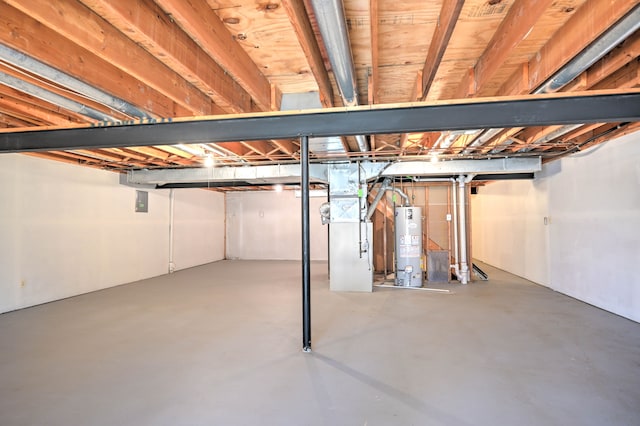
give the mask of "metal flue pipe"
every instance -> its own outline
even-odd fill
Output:
[[[399,194],[404,200],[404,205],[410,205],[409,198],[401,189],[390,186],[391,182],[391,178],[387,177],[384,180],[368,210],[367,215],[367,220],[369,221],[375,212],[376,208],[383,196],[387,190],[391,190]]]

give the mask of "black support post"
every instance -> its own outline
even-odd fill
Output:
[[[303,352],[311,352],[311,323],[310,306],[311,302],[310,295],[310,240],[309,187],[309,145],[308,136],[302,136],[300,139],[301,155],[301,167],[302,221],[302,284],[303,330]]]

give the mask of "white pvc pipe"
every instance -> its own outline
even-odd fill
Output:
[[[175,265],[173,259],[174,253],[174,216],[175,196],[174,189],[170,189],[169,196],[169,257],[168,272],[172,274],[175,270]]]
[[[457,194],[457,187],[455,179],[452,185],[452,196],[453,218],[453,228],[454,234],[453,238],[454,246],[454,263],[455,264],[451,265],[454,269],[456,276],[459,280],[459,261],[458,238],[458,217]]]
[[[460,232],[460,274],[459,279],[462,284],[468,284],[470,277],[470,273],[467,256],[467,241],[466,218],[466,183],[473,179],[473,175],[466,176],[462,175],[461,174],[458,180],[459,202],[460,222],[459,226]]]

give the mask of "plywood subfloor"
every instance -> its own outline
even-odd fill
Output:
[[[226,261],[0,316],[0,422],[3,426],[20,425],[463,425],[529,424],[632,425],[640,424],[640,325],[489,267],[490,281],[461,286],[449,285],[452,295],[382,288],[371,294],[330,293],[326,277],[326,264],[313,264],[313,354],[300,352],[300,268],[298,262]]]

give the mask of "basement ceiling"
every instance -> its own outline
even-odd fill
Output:
[[[611,90],[620,94],[640,87],[640,7],[637,0],[441,0],[342,0],[158,0],[0,0],[0,133],[88,124],[108,125],[114,122],[135,120],[164,121],[174,118],[278,111],[291,100],[314,98],[309,107],[345,107],[331,55],[338,54],[335,44],[321,34],[322,4],[344,6],[344,20],[359,105],[435,102],[484,97],[529,97],[541,93]],[[351,158],[411,159],[436,156],[441,159],[541,156],[547,162],[640,129],[638,121],[528,127],[488,128],[363,136],[366,144],[354,137],[318,141],[311,160]],[[283,139],[98,148],[29,152],[34,156],[116,171],[157,168],[201,167],[209,155],[219,164],[236,165],[295,163],[300,158],[297,139]],[[339,22],[329,21],[332,37],[339,32]]]

